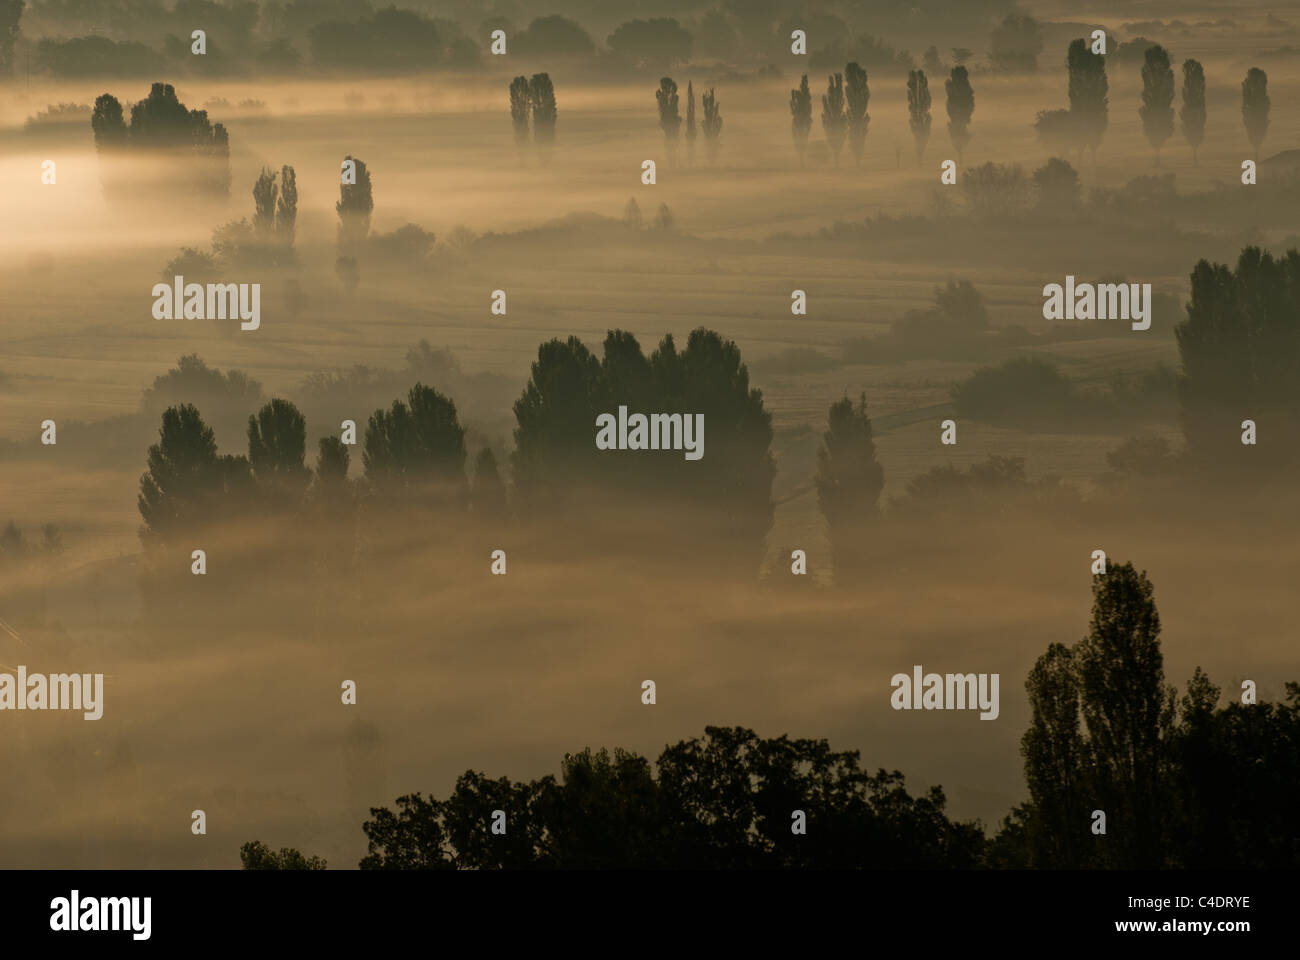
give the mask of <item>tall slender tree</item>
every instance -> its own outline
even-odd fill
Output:
[[[1093,54],[1088,43],[1082,39],[1076,39],[1069,45],[1067,57],[1069,105],[1072,131],[1080,150],[1086,148],[1090,150],[1094,165],[1096,150],[1100,145],[1108,125],[1108,86],[1104,55]]]
[[[931,96],[928,89],[928,84],[924,71],[920,70],[909,71],[907,91],[909,118],[909,126],[915,142],[918,165],[920,164],[930,134],[931,124]]]
[[[509,92],[512,126],[515,143],[520,155],[520,161],[524,161],[529,135],[530,116],[532,111],[531,89],[526,76],[515,76],[510,85]]]
[[[860,167],[870,118],[868,114],[869,91],[867,74],[856,61],[846,64],[844,75],[845,86],[846,116],[848,127],[848,141],[855,160],[855,164]]]
[[[1116,865],[1131,869],[1160,867],[1164,821],[1166,772],[1163,741],[1172,728],[1176,692],[1164,684],[1163,659],[1159,639],[1161,626],[1150,581],[1130,563],[1111,564],[1106,573],[1093,577],[1094,605],[1088,634],[1076,647],[1081,709],[1088,732],[1099,808],[1107,810],[1109,837],[1114,843]]]
[[[274,510],[290,509],[300,501],[312,476],[304,461],[306,450],[306,419],[291,401],[275,398],[264,405],[256,414],[249,417],[247,433],[250,465],[255,483],[264,499]]]
[[[1202,65],[1194,59],[1187,59],[1183,64],[1182,107],[1180,111],[1180,119],[1184,138],[1192,148],[1194,165],[1197,165],[1197,152],[1204,139],[1206,119],[1206,98],[1205,77]]]
[[[801,168],[804,163],[810,129],[812,124],[812,102],[806,74],[801,77],[800,87],[791,91],[790,106],[792,117],[792,135]]]
[[[284,245],[291,248],[295,240],[298,193],[296,185],[296,175],[294,167],[290,165],[283,165],[281,169],[280,184],[280,194],[276,211],[276,234]]]
[[[336,211],[340,221],[337,234],[338,248],[337,272],[349,288],[355,287],[359,279],[359,260],[362,248],[370,231],[370,223],[374,205],[370,173],[364,161],[347,156],[344,160],[355,162],[355,183],[340,182],[340,199],[336,204]]]
[[[1270,99],[1267,90],[1267,75],[1262,69],[1251,67],[1242,85],[1242,114],[1249,140],[1254,150],[1256,163],[1258,161],[1260,148],[1266,136],[1269,124]]]
[[[694,166],[697,133],[695,103],[692,83],[688,80],[688,97],[686,119],[686,137],[688,156],[688,164]]]
[[[1173,103],[1175,91],[1174,76],[1168,52],[1159,45],[1153,45],[1146,50],[1142,74],[1143,85],[1142,104],[1139,111],[1145,134],[1155,151],[1155,165],[1160,166],[1159,152],[1162,145],[1174,132],[1174,116]]]
[[[814,481],[819,507],[826,521],[836,584],[846,585],[862,572],[869,552],[873,522],[878,518],[878,501],[884,485],[883,469],[876,458],[871,423],[866,411],[865,393],[855,405],[847,396],[832,404],[828,412],[828,427],[817,452],[818,467]]]
[[[678,85],[670,77],[662,77],[656,95],[660,127],[664,133],[665,147],[671,165],[675,165],[676,148],[682,121],[679,111]]]
[[[704,114],[702,129],[705,139],[705,146],[711,163],[715,160],[719,142],[719,137],[723,122],[713,87],[702,95],[702,106]]]
[[[1085,834],[1081,827],[1088,822],[1089,763],[1088,746],[1080,726],[1080,686],[1074,655],[1068,646],[1054,642],[1035,664],[1025,684],[1032,712],[1031,724],[1021,740],[1025,779],[1030,793],[1032,814],[1029,827],[1029,866],[1040,868],[1076,868],[1086,865]]]
[[[259,237],[264,239],[273,235],[275,230],[275,219],[278,190],[275,171],[263,166],[252,191],[255,204],[253,227]]]
[[[954,66],[949,77],[945,82],[945,90],[947,98],[946,108],[949,119],[948,130],[951,141],[961,163],[964,150],[970,139],[969,127],[975,106],[974,96],[967,70],[964,66]]]
[[[834,165],[838,166],[841,152],[847,131],[847,117],[845,113],[845,100],[842,74],[837,73],[828,77],[827,93],[822,96],[822,125],[830,150]]]
[[[550,163],[556,134],[557,112],[557,104],[553,83],[547,73],[534,74],[529,83],[530,96],[532,110],[534,141],[540,163],[544,166]]]

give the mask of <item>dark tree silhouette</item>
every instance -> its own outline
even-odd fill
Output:
[[[596,416],[604,406],[600,391],[601,376],[599,362],[576,336],[564,341],[554,339],[539,346],[538,359],[532,363],[530,379],[513,409],[517,422],[512,460],[514,484],[522,505],[530,513],[546,512],[566,500],[574,487],[590,476],[594,458],[593,430]]]
[[[928,89],[928,84],[924,71],[911,70],[908,77],[907,94],[909,125],[915,143],[918,166],[920,163],[930,135],[931,123],[931,96]]]
[[[1081,200],[1082,191],[1077,172],[1069,162],[1063,159],[1054,157],[1033,173],[1032,180],[1037,192],[1037,205],[1043,212],[1052,212],[1071,211],[1077,209]]]
[[[948,128],[951,143],[958,155],[958,162],[962,161],[964,149],[970,140],[969,126],[975,106],[974,95],[966,68],[962,66],[952,67],[950,78],[945,81],[946,108],[949,119]]]
[[[1280,260],[1254,247],[1244,248],[1235,269],[1201,260],[1191,274],[1191,296],[1186,319],[1175,329],[1183,367],[1178,387],[1184,433],[1188,448],[1202,470],[1242,463],[1244,450],[1252,454],[1246,462],[1293,462],[1300,444],[1300,416],[1296,414],[1300,392],[1300,254],[1293,250]],[[1254,448],[1240,444],[1241,424],[1245,418],[1268,423],[1269,440]]]
[[[1163,848],[1162,827],[1168,799],[1164,788],[1163,739],[1171,729],[1174,713],[1174,690],[1164,686],[1163,658],[1159,642],[1160,622],[1149,580],[1129,563],[1118,565],[1111,562],[1106,573],[1093,577],[1094,604],[1088,635],[1075,648],[1082,715],[1088,731],[1097,806],[1107,812],[1109,848],[1118,866],[1134,869],[1159,867]]]
[[[466,493],[464,428],[459,424],[455,403],[433,388],[418,383],[409,391],[407,402],[394,401],[389,411],[377,410],[370,416],[364,437],[362,458],[367,481],[387,497],[404,494],[457,506],[463,505]]]
[[[1000,71],[1033,71],[1037,69],[1037,56],[1042,52],[1043,46],[1038,22],[1031,16],[1014,12],[1008,14],[992,32],[989,57],[994,68]]]
[[[314,481],[317,489],[323,496],[333,496],[345,490],[350,464],[350,455],[346,446],[338,436],[327,436],[318,440],[318,454]]]
[[[1142,74],[1143,85],[1142,105],[1139,111],[1145,134],[1155,151],[1156,166],[1160,166],[1159,153],[1162,144],[1174,133],[1174,76],[1168,52],[1161,46],[1155,45],[1146,49]]]
[[[1088,864],[1087,845],[1091,809],[1088,805],[1090,760],[1088,746],[1080,726],[1080,686],[1073,653],[1064,644],[1054,643],[1037,661],[1025,684],[1032,712],[1032,721],[1021,742],[1025,779],[1031,797],[1026,826],[1029,866],[1042,868],[1076,868]]]
[[[801,77],[800,87],[791,91],[790,104],[792,119],[792,135],[801,168],[804,164],[808,138],[812,123],[812,102],[806,74]]]
[[[690,59],[693,45],[692,35],[674,18],[659,17],[646,20],[633,20],[623,23],[608,36],[607,41],[610,50],[635,62],[654,68],[670,68],[676,64]]]
[[[479,519],[491,522],[504,519],[507,511],[507,497],[505,484],[500,476],[495,455],[490,448],[485,447],[480,450],[475,462],[475,468],[471,499],[473,511]]]
[[[1069,105],[1072,129],[1078,149],[1089,148],[1095,166],[1095,155],[1108,125],[1108,84],[1105,67],[1105,56],[1092,54],[1088,43],[1081,38],[1070,43],[1067,57]]]
[[[100,151],[119,149],[127,145],[128,132],[121,103],[110,94],[104,93],[97,98],[94,105],[91,122],[96,148]]]
[[[860,166],[870,119],[868,112],[869,92],[867,73],[855,62],[851,62],[846,65],[844,75],[844,88],[846,107],[847,134],[850,148],[854,156],[856,166]]]
[[[845,100],[842,74],[836,73],[828,78],[827,92],[822,98],[822,125],[832,156],[833,162],[837,167],[847,131],[848,120],[845,111]]]
[[[243,844],[240,849],[240,857],[243,870],[326,870],[327,864],[323,858],[316,856],[307,857],[294,848],[282,848],[278,853],[261,842],[255,840]]]
[[[273,235],[275,230],[275,215],[278,192],[275,172],[263,166],[252,192],[255,203],[255,212],[253,222],[254,229],[259,236],[267,238]]]
[[[514,138],[522,163],[525,157],[525,151],[529,136],[529,126],[532,109],[531,89],[527,77],[519,75],[512,80],[509,91],[511,118]]]
[[[163,411],[159,442],[150,447],[148,453],[148,471],[141,477],[138,507],[144,522],[140,537],[146,545],[170,545],[178,538],[183,537],[210,518],[215,499],[225,490],[224,478],[212,429],[206,425],[195,407],[185,404],[169,408]]]
[[[276,220],[275,231],[278,238],[285,247],[292,248],[295,240],[298,194],[296,184],[296,175],[294,167],[290,165],[283,165],[281,169],[280,194],[276,210]]]
[[[705,145],[711,164],[715,159],[719,144],[718,140],[723,122],[713,88],[702,94],[702,106],[704,114],[702,129],[705,139]]]
[[[878,501],[884,485],[883,469],[876,459],[871,423],[866,411],[866,400],[863,392],[856,407],[847,396],[829,406],[828,427],[817,452],[818,466],[814,481],[819,507],[826,521],[836,582],[845,585],[861,573],[871,549],[872,528],[878,517]]]
[[[337,234],[338,256],[335,270],[348,288],[354,288],[359,280],[359,257],[370,231],[370,222],[374,206],[371,177],[365,162],[348,155],[344,161],[355,161],[355,183],[340,182],[340,199],[336,204],[336,211],[340,221]]]
[[[908,795],[900,772],[870,774],[861,769],[858,752],[833,752],[825,740],[762,739],[744,728],[707,727],[704,736],[666,747],[657,761],[657,780],[647,759],[626,751],[587,750],[564,757],[559,780],[551,776],[520,784],[468,770],[446,802],[417,794],[398,797],[395,811],[377,807],[363,826],[370,845],[361,869],[642,868],[694,868],[698,869],[848,867],[960,868],[978,865],[985,841],[977,824],[952,822],[946,815],[943,789],[935,787],[922,797]],[[495,809],[506,814],[506,834],[490,833]],[[807,833],[794,835],[792,813],[803,810]]]
[[[668,155],[670,164],[675,163],[676,147],[682,120],[678,110],[679,101],[677,85],[670,77],[662,77],[656,95],[660,127],[664,133],[665,149]]]
[[[1269,124],[1270,99],[1267,92],[1267,75],[1263,70],[1251,67],[1242,85],[1242,110],[1243,120],[1257,163],[1260,148],[1266,136]]]
[[[529,83],[529,92],[532,109],[534,140],[540,164],[545,165],[550,164],[555,138],[557,115],[556,97],[553,84],[547,73],[534,74]]]
[[[260,494],[272,509],[280,511],[291,509],[299,503],[312,477],[304,462],[306,449],[306,422],[300,411],[290,401],[274,398],[248,419],[248,459]]]
[[[1183,64],[1182,106],[1180,116],[1183,135],[1192,149],[1194,164],[1197,164],[1197,152],[1204,139],[1206,116],[1205,76],[1202,65],[1194,59],[1187,59]]]
[[[695,100],[692,83],[688,80],[688,91],[686,121],[686,137],[688,156],[688,164],[694,166],[695,150],[697,135]]]
[[[14,46],[19,33],[21,16],[25,6],[25,0],[0,0],[0,77],[6,77],[12,70]]]

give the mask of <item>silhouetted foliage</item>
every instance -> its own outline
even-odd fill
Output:
[[[792,118],[792,133],[801,168],[803,166],[807,147],[808,138],[812,123],[812,112],[811,97],[806,74],[801,77],[800,87],[791,91],[790,106]]]
[[[1081,201],[1082,191],[1077,172],[1069,162],[1061,158],[1053,157],[1048,160],[1046,164],[1034,171],[1032,179],[1037,195],[1037,206],[1039,210],[1048,213],[1068,212],[1077,209]]]
[[[611,330],[605,339],[603,363],[576,337],[542,343],[528,383],[514,407],[516,420],[513,474],[520,512],[537,519],[557,514],[565,503],[589,500],[593,488],[651,500],[664,497],[665,507],[695,505],[706,514],[714,544],[756,566],[762,554],[762,542],[772,521],[771,483],[776,469],[770,451],[773,430],[759,390],[750,388],[747,370],[735,344],[704,328],[693,331],[681,353],[669,335],[647,359],[630,333]],[[686,461],[682,450],[602,451],[595,447],[596,417],[605,413],[616,414],[622,404],[632,413],[701,414],[706,424],[706,453],[701,460]]]
[[[1105,56],[1092,53],[1088,43],[1082,39],[1075,39],[1069,46],[1067,60],[1069,81],[1068,90],[1072,128],[1080,150],[1086,147],[1091,151],[1094,164],[1096,150],[1100,145],[1108,124],[1108,83],[1105,67]]]
[[[306,440],[306,425],[304,417],[290,401],[274,398],[248,419],[248,458],[259,493],[271,509],[281,512],[298,505],[312,475],[305,464]]]
[[[432,388],[418,383],[409,391],[407,402],[394,401],[389,411],[376,410],[369,419],[364,437],[362,458],[367,481],[387,499],[404,496],[457,506],[464,505],[466,492],[464,428],[460,425],[454,402]]]
[[[336,211],[340,220],[337,233],[338,253],[336,271],[347,287],[354,288],[359,278],[359,256],[369,234],[371,217],[374,206],[371,177],[365,162],[347,155],[345,161],[355,161],[355,183],[340,182],[340,199],[336,204]]]
[[[259,841],[249,841],[240,847],[240,859],[244,870],[326,870],[327,864],[323,858],[316,856],[307,857],[294,848],[282,848],[278,853]]]
[[[1037,56],[1042,52],[1043,43],[1038,22],[1027,14],[1013,12],[1008,14],[991,33],[989,58],[994,68],[1000,71],[1034,71],[1037,67]]]
[[[590,54],[595,51],[595,44],[587,33],[578,23],[558,15],[551,15],[535,19],[521,32],[511,40],[511,48],[513,53],[559,57],[570,57]]]
[[[534,74],[529,83],[529,92],[532,109],[534,140],[540,162],[545,165],[550,162],[555,136],[557,116],[557,108],[554,88],[548,73]]]
[[[966,868],[978,865],[985,841],[977,824],[950,821],[942,788],[932,787],[924,796],[910,796],[898,771],[870,774],[860,768],[858,752],[833,752],[825,740],[761,739],[748,729],[709,726],[703,736],[665,747],[657,762],[657,779],[647,759],[619,749],[565,755],[559,780],[550,775],[524,784],[467,770],[445,802],[415,794],[397,798],[395,811],[375,807],[364,827],[370,846],[361,869],[656,868],[716,869],[873,867]],[[807,835],[794,835],[792,811],[806,814]],[[505,835],[490,832],[496,809],[506,816]]]
[[[907,95],[909,118],[909,126],[914,140],[918,163],[920,163],[930,134],[931,122],[931,96],[928,89],[928,82],[923,70],[909,71],[907,87]]]
[[[871,539],[879,511],[877,504],[884,485],[883,469],[876,458],[871,423],[866,411],[866,400],[863,392],[856,407],[847,396],[831,405],[828,412],[828,426],[817,452],[818,467],[814,480],[819,507],[826,521],[836,583],[847,584],[863,571],[866,559],[874,552]]]
[[[688,81],[688,89],[685,131],[688,153],[688,164],[694,166],[696,141],[698,135],[696,119],[695,100],[692,83]]]
[[[1185,139],[1192,148],[1194,165],[1197,161],[1197,152],[1204,139],[1206,116],[1205,78],[1202,65],[1194,59],[1187,59],[1183,64],[1182,106],[1180,113],[1182,131]]]
[[[834,164],[838,166],[839,158],[847,131],[848,120],[845,111],[845,100],[842,74],[836,73],[828,78],[827,92],[822,98],[822,125],[830,149]]]
[[[947,97],[946,110],[949,118],[948,127],[949,136],[960,162],[962,158],[965,147],[970,141],[969,127],[975,106],[974,95],[966,68],[962,65],[952,68],[950,79],[945,81],[945,90]]]
[[[670,77],[662,77],[656,95],[658,109],[659,123],[664,135],[665,147],[671,161],[675,157],[676,145],[682,120],[678,110],[679,101],[677,84]]]
[[[1267,92],[1267,75],[1262,69],[1251,67],[1242,83],[1242,110],[1243,120],[1250,142],[1255,153],[1255,159],[1258,163],[1259,150],[1266,136],[1269,124],[1270,99]]]
[[[704,114],[704,119],[702,125],[706,148],[711,164],[716,157],[718,146],[718,140],[723,122],[713,88],[702,94],[702,107]]]
[[[610,50],[641,65],[653,68],[666,68],[691,59],[693,43],[692,35],[674,18],[659,17],[646,20],[632,20],[623,23],[610,34],[606,41]]]
[[[518,75],[512,80],[509,91],[512,126],[515,142],[520,154],[521,162],[524,158],[526,145],[528,141],[530,116],[532,109],[531,93],[527,77]]]
[[[868,112],[869,96],[870,98],[867,73],[855,62],[851,62],[846,65],[844,73],[844,90],[846,105],[847,136],[855,161],[855,165],[860,166],[870,119]]]
[[[1077,409],[1078,402],[1071,381],[1060,372],[1054,363],[1037,356],[1021,356],[1010,359],[997,367],[977,369],[968,379],[950,389],[958,416],[995,423],[1025,424],[1046,422],[1059,424]]]
[[[1156,165],[1159,166],[1159,153],[1161,145],[1173,134],[1174,124],[1173,100],[1174,96],[1174,77],[1168,52],[1157,44],[1146,51],[1142,74],[1143,84],[1142,105],[1139,111],[1146,137],[1156,151]]]
[[[1243,463],[1243,455],[1273,463],[1293,461],[1300,446],[1300,331],[1300,253],[1292,250],[1279,260],[1253,246],[1243,249],[1235,269],[1201,260],[1191,274],[1191,296],[1186,319],[1175,329],[1183,367],[1179,387],[1183,427],[1188,449],[1204,467]],[[1243,419],[1253,419],[1262,431],[1258,447],[1240,443]]]

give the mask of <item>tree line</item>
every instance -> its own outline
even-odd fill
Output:
[[[941,786],[913,797],[900,771],[864,770],[858,751],[833,751],[825,739],[764,738],[742,727],[706,727],[703,736],[668,744],[653,763],[633,751],[585,749],[565,756],[556,775],[520,782],[467,769],[445,800],[415,792],[398,797],[393,807],[372,808],[362,827],[369,845],[360,869],[828,869],[1293,868],[1300,865],[1300,829],[1289,801],[1300,770],[1300,683],[1287,683],[1284,702],[1255,702],[1254,691],[1220,691],[1198,667],[1181,697],[1165,681],[1155,592],[1145,573],[1124,562],[1092,576],[1093,607],[1086,636],[1073,646],[1052,642],[1024,683],[1033,716],[1020,744],[1029,799],[1012,810],[990,837],[979,822],[951,819]],[[276,853],[256,840],[240,849],[246,869],[325,869],[324,861],[289,848]]]

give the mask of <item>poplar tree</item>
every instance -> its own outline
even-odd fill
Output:
[[[555,136],[557,117],[557,108],[555,92],[552,82],[547,73],[534,74],[529,83],[530,98],[532,110],[534,142],[542,165],[548,165],[551,159]]]
[[[853,575],[860,572],[866,555],[872,524],[878,516],[878,501],[884,486],[883,468],[877,461],[870,420],[867,416],[865,394],[861,394],[857,405],[846,396],[829,407],[827,426],[817,453],[818,466],[814,480],[819,508],[826,521],[835,579],[838,584],[848,583]]]
[[[974,96],[967,70],[964,66],[956,66],[952,68],[950,78],[944,82],[947,99],[946,108],[949,119],[948,130],[951,141],[961,163],[965,145],[970,141],[969,126],[975,106]]]
[[[529,136],[529,124],[532,107],[531,91],[528,79],[524,76],[517,76],[512,80],[509,90],[511,116],[514,139],[522,162],[525,156],[525,150]]]
[[[1073,133],[1080,151],[1086,147],[1090,150],[1094,165],[1096,150],[1100,145],[1108,125],[1108,85],[1104,56],[1093,54],[1087,42],[1077,38],[1069,46],[1067,60],[1069,82],[1068,93]]]
[[[702,95],[702,105],[704,113],[702,128],[704,134],[706,150],[709,156],[710,164],[714,161],[718,147],[718,140],[723,122],[713,88],[711,88]]]
[[[693,166],[695,157],[695,150],[697,135],[695,101],[692,83],[688,81],[688,98],[686,120],[686,137],[688,152],[688,164]]]
[[[1142,103],[1139,112],[1146,137],[1156,151],[1156,166],[1160,165],[1159,152],[1162,145],[1173,133],[1174,127],[1174,77],[1168,53],[1162,46],[1156,45],[1146,49],[1142,75],[1143,84]]]
[[[924,71],[920,70],[909,71],[907,93],[909,116],[909,124],[916,146],[918,165],[921,161],[930,134],[931,124],[931,96],[928,89],[928,84]]]
[[[1183,136],[1192,149],[1194,164],[1197,165],[1197,151],[1203,141],[1206,121],[1206,101],[1204,72],[1201,64],[1193,59],[1187,59],[1183,65],[1182,107],[1180,113]]]
[[[868,114],[869,90],[867,73],[855,62],[849,62],[844,71],[846,110],[849,146],[854,156],[856,165],[860,166],[870,119]]]
[[[800,87],[791,91],[790,106],[792,117],[792,135],[801,166],[803,168],[809,134],[812,123],[812,113],[811,96],[806,73],[801,79]]]
[[[822,97],[822,125],[832,156],[834,164],[838,166],[847,130],[847,117],[845,113],[845,100],[842,74],[837,73],[828,77],[827,93]]]
[[[1259,150],[1265,138],[1269,123],[1270,99],[1267,92],[1267,74],[1259,68],[1250,68],[1242,85],[1242,114],[1249,140],[1254,150],[1256,163],[1259,158]]]
[[[671,164],[675,163],[675,153],[682,120],[679,111],[678,85],[669,77],[662,77],[656,95],[658,107],[659,123],[664,134],[665,148]]]

